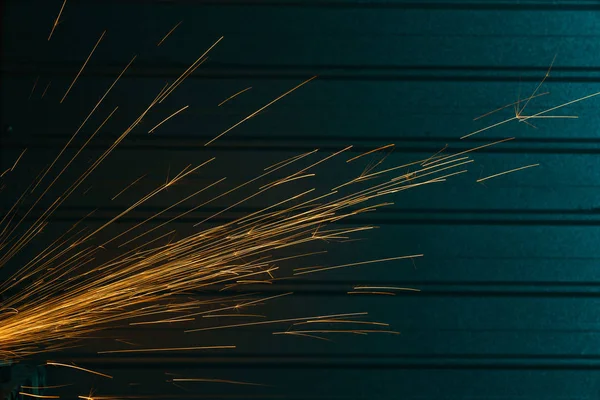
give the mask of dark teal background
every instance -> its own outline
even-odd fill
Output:
[[[517,139],[476,153],[469,174],[393,196],[395,205],[350,221],[378,225],[379,229],[356,235],[364,241],[315,245],[309,249],[329,250],[313,262],[328,265],[424,252],[422,259],[335,270],[259,289],[264,293],[296,292],[251,311],[279,318],[368,310],[372,320],[389,322],[402,335],[334,336],[334,342],[271,335],[290,325],[252,327],[184,335],[185,324],[153,330],[113,329],[108,334],[155,348],[236,343],[236,351],[120,357],[98,356],[97,350],[125,348],[122,343],[102,339],[52,357],[115,375],[110,382],[63,369],[48,369],[49,384],[78,383],[71,395],[86,395],[93,386],[98,395],[153,395],[157,398],[422,399],[597,399],[600,395],[600,258],[598,98],[576,104],[551,115],[578,115],[578,119],[532,120],[537,129],[516,121],[460,141],[460,136],[515,115],[510,108],[477,122],[473,118],[531,94],[557,56],[550,75],[541,91],[551,93],[534,100],[526,107],[530,114],[600,90],[600,4],[596,1],[449,2],[365,1],[68,1],[51,42],[46,38],[63,1],[6,1],[2,8],[1,108],[3,129],[1,166],[8,169],[25,146],[28,150],[16,174],[8,176],[1,196],[4,208],[55,155],[134,54],[139,56],[81,136],[85,139],[116,105],[120,110],[82,156],[79,168],[104,149],[134,120],[166,83],[176,78],[221,35],[225,37],[205,63],[129,136],[92,179],[58,213],[46,236],[63,231],[92,210],[101,207],[91,224],[99,224],[186,166],[216,156],[218,161],[182,185],[131,213],[114,230],[126,228],[207,183],[227,175],[223,190],[257,175],[269,164],[318,147],[324,155],[353,144],[348,156],[320,167],[314,180],[299,181],[281,195],[312,187],[325,190],[360,172],[369,163],[345,164],[344,159],[387,143],[396,143],[396,149],[383,165],[389,167],[429,156],[448,144],[449,151],[459,151],[507,137]],[[196,384],[183,390],[166,383],[166,373],[263,383],[269,387]],[[206,148],[204,143],[271,100],[315,74],[319,77]],[[356,283],[420,288],[422,292],[370,297],[346,295]],[[104,29],[107,34],[63,105],[58,102]],[[173,225],[185,233],[194,222],[236,201],[233,196]],[[262,196],[223,216],[225,221],[282,199]],[[477,178],[534,163],[541,166],[477,184]],[[108,199],[145,172],[149,177],[113,203]],[[147,130],[186,104],[191,107],[148,136]],[[158,48],[155,44],[180,20],[184,23]],[[249,86],[254,88],[218,108],[220,101]],[[18,266],[18,259],[0,273],[4,279]],[[282,264],[283,275],[300,265]],[[40,92],[52,82],[43,100]]]

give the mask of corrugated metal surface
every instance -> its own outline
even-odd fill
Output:
[[[67,1],[62,21],[50,43],[45,40],[61,1],[7,1],[2,17],[2,123],[13,128],[4,138],[2,166],[9,165],[25,146],[28,150],[27,166],[32,172],[60,149],[100,95],[134,54],[140,55],[105,106],[105,112],[119,104],[120,112],[82,158],[88,159],[109,145],[168,81],[172,81],[222,34],[225,38],[209,58],[143,126],[149,128],[185,104],[191,107],[150,136],[140,130],[125,142],[80,196],[57,214],[56,230],[69,225],[99,206],[134,179],[147,172],[148,176],[134,191],[112,202],[94,223],[98,223],[176,171],[215,155],[219,164],[192,178],[187,185],[131,213],[120,227],[142,220],[199,184],[228,176],[227,189],[255,175],[272,163],[318,147],[327,155],[352,143],[354,155],[391,142],[398,147],[383,165],[392,166],[429,156],[447,145],[454,152],[514,135],[517,140],[477,152],[470,173],[446,183],[398,194],[395,206],[352,220],[381,227],[362,236],[368,241],[322,245],[331,252],[319,258],[319,263],[334,264],[423,252],[423,259],[326,272],[267,288],[268,294],[294,291],[296,295],[260,306],[260,313],[282,318],[340,312],[368,311],[373,319],[389,322],[402,335],[337,337],[331,342],[271,335],[287,326],[262,326],[183,335],[181,325],[158,329],[150,335],[140,328],[110,331],[114,336],[161,347],[236,342],[236,352],[202,355],[112,357],[95,355],[94,350],[107,348],[106,342],[64,352],[62,358],[115,374],[116,380],[89,383],[101,394],[130,395],[150,391],[165,398],[229,397],[233,398],[498,399],[594,399],[600,397],[600,301],[598,261],[600,254],[598,99],[591,99],[557,111],[554,115],[578,115],[578,119],[538,119],[534,128],[514,121],[461,141],[461,136],[514,115],[511,108],[476,122],[473,118],[530,94],[557,57],[543,91],[552,92],[528,104],[531,113],[600,91],[600,4],[596,1],[447,2],[367,1]],[[264,383],[268,388],[205,384],[181,390],[164,382],[167,373]],[[207,147],[202,144],[312,74],[320,77]],[[336,162],[319,170],[317,179],[296,186],[324,188],[362,170]],[[347,296],[354,283],[416,287],[423,291],[392,296]],[[104,28],[108,34],[63,105],[57,104]],[[535,162],[541,166],[476,185],[475,179]],[[191,215],[174,226],[183,230],[198,219],[231,203],[233,199]],[[273,202],[273,198],[258,198],[235,212],[222,215],[223,221]],[[66,381],[76,379],[63,371],[50,370],[49,380]],[[249,85],[253,88],[220,108],[216,104]],[[156,42],[182,19],[182,25],[157,49]],[[32,85],[39,75],[37,89],[28,101]],[[51,80],[46,96],[41,100],[42,90]],[[29,183],[12,181],[13,188]]]

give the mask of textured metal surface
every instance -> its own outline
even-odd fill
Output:
[[[116,357],[96,356],[107,344],[68,350],[61,357],[121,377],[119,384],[164,382],[164,371],[272,384],[274,388],[198,387],[201,394],[182,391],[176,396],[248,398],[481,399],[597,399],[600,395],[600,157],[598,98],[555,113],[580,117],[534,121],[536,129],[520,123],[508,124],[462,141],[458,137],[513,115],[510,108],[481,122],[472,119],[531,93],[557,57],[545,88],[552,93],[530,103],[532,113],[600,90],[600,4],[596,1],[422,1],[68,1],[62,28],[48,45],[45,40],[61,1],[8,1],[2,16],[2,125],[11,125],[14,131],[3,138],[2,167],[28,147],[27,169],[33,171],[59,150],[99,96],[134,53],[140,56],[105,109],[119,105],[123,111],[81,158],[97,155],[165,84],[173,79],[221,34],[226,39],[176,93],[160,115],[148,117],[143,126],[149,128],[186,103],[191,108],[150,136],[142,129],[123,143],[88,191],[56,214],[56,232],[81,218],[140,175],[149,173],[136,192],[145,193],[173,171],[215,155],[220,163],[168,195],[131,213],[121,226],[141,221],[192,187],[228,175],[228,187],[254,176],[271,163],[317,147],[327,154],[353,143],[353,155],[393,141],[398,147],[385,166],[432,155],[447,144],[454,152],[513,135],[517,140],[477,153],[469,176],[399,195],[394,206],[354,220],[381,227],[365,235],[366,241],[332,245],[319,262],[332,264],[421,252],[426,256],[413,264],[376,265],[320,274],[274,286],[267,293],[295,292],[295,296],[265,306],[259,311],[274,317],[368,310],[374,319],[389,322],[401,336],[337,337],[334,343],[273,336],[275,328],[266,326],[183,335],[181,325],[156,330],[151,337],[139,328],[110,331],[112,336],[145,343],[176,346],[237,342],[239,349],[233,354]],[[206,149],[202,144],[276,96],[316,73],[319,78]],[[422,292],[373,297],[345,295],[352,285],[369,283],[419,287]],[[106,40],[63,105],[57,103],[103,29],[108,29]],[[350,172],[341,164],[322,170],[310,185],[321,189]],[[542,166],[476,185],[476,178],[537,162]],[[131,384],[125,394],[115,382],[93,382],[100,392],[135,395],[143,389]],[[53,81],[46,98],[25,102],[37,75],[41,86]],[[223,206],[226,202],[191,215],[174,226],[182,229]],[[268,197],[221,216],[222,222],[265,205]],[[93,224],[132,202],[132,193],[116,200]],[[156,42],[179,20],[185,21],[158,50]],[[249,85],[254,88],[221,108],[216,104]],[[49,370],[49,382],[73,379],[59,370]],[[165,383],[155,394],[174,390]],[[58,115],[62,124],[47,123]]]

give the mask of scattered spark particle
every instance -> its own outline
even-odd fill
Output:
[[[253,88],[251,86],[240,91],[229,97],[220,103],[219,102],[218,107],[222,106],[222,105],[236,97],[241,94]]]

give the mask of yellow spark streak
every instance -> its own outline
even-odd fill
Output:
[[[219,383],[234,384],[239,385],[262,386],[267,386],[267,385],[255,383],[238,381],[220,379],[204,378],[173,378],[172,381],[175,382],[202,382]]]
[[[479,120],[492,114],[512,106],[518,105],[523,102],[526,101],[549,94],[551,92],[546,92],[535,95],[533,95],[523,99],[506,105],[489,112],[479,116],[473,119],[473,121]]]
[[[507,138],[494,142],[483,145],[470,149],[457,153],[429,162],[423,164],[423,166],[426,166],[438,163],[441,161],[451,158],[457,157],[457,156],[475,151],[501,143],[516,139],[513,137],[509,138]]]
[[[251,317],[262,318],[266,318],[266,316],[265,315],[253,314],[211,314],[209,315],[204,315],[203,318],[211,318],[232,317]]]
[[[172,114],[161,122],[148,131],[148,133],[153,133],[156,128],[157,128],[170,119],[181,112],[190,107],[187,105]]]
[[[183,21],[181,21],[175,25],[161,40],[157,43],[157,47],[159,47],[166,39],[168,37],[174,32],[176,28],[180,26]]]
[[[291,157],[282,161],[280,161],[265,168],[264,167],[264,171],[267,171],[287,163],[292,163],[311,154],[318,152],[318,148],[309,152]]]
[[[499,173],[493,175],[478,179],[476,182],[480,183],[486,180],[500,176],[514,172],[525,169],[535,167],[541,165],[539,164],[531,164],[533,165],[529,165],[517,168]]]
[[[222,36],[211,46],[177,79],[176,80],[164,93],[159,100],[158,103],[162,103],[181,83],[203,63],[207,60],[203,59],[224,37]]]
[[[40,77],[39,75],[38,75],[31,90],[29,97],[30,100],[34,92],[37,85],[38,81]]]
[[[385,262],[404,259],[411,259],[424,256],[424,254],[414,254],[416,255],[401,256],[374,260],[358,262],[345,264],[334,266],[318,268],[313,270],[307,271],[303,271],[294,273],[293,275],[301,275],[318,272],[348,267],[352,266],[356,266],[376,263]]]
[[[234,345],[226,345],[222,346],[212,346],[192,347],[170,348],[164,348],[142,349],[119,350],[107,351],[99,351],[98,354],[105,354],[128,353],[158,352],[180,351],[197,350],[202,350],[225,349],[234,349],[237,347]]]
[[[522,122],[531,119],[536,118],[540,116],[550,112],[570,105],[600,95],[600,92],[596,92],[582,97],[550,108],[532,115],[528,116],[516,115],[518,116],[513,117],[489,126],[470,133],[461,137],[463,139],[504,124],[516,120],[518,120]]]
[[[10,171],[13,171],[16,167],[18,163],[27,150],[28,149],[24,149],[17,159],[14,163],[12,167],[11,166]]]
[[[314,335],[313,335],[291,331],[287,331],[285,332],[275,332],[271,334],[276,335],[278,335],[283,334],[296,336],[305,337],[321,340],[330,342],[334,342],[331,339]]]
[[[148,174],[144,174],[138,178],[122,190],[113,197],[112,196],[111,200],[114,200],[128,189],[134,185],[146,176]]]
[[[328,318],[343,317],[352,316],[367,315],[367,312],[359,312],[355,313],[335,314],[330,315],[307,317],[291,318],[275,320],[243,323],[229,325],[225,325],[187,330],[183,332],[187,333],[212,330],[225,329],[239,327],[273,324],[288,322],[294,322],[301,321],[309,319],[317,319]]]
[[[99,372],[84,368],[74,365],[55,362],[47,362],[46,365],[65,367],[80,370],[86,372],[100,376],[101,376],[112,379],[113,377],[109,375],[105,374]]]
[[[226,99],[220,103],[219,102],[218,107],[222,106],[222,105],[236,97],[241,94],[251,89],[252,89],[252,87],[248,87],[238,92]]]
[[[244,122],[252,118],[273,104],[296,90],[302,86],[315,79],[317,76],[312,77],[293,88],[278,97],[249,115],[221,133],[214,138],[207,142],[204,146],[208,146],[209,145],[227,133],[243,123]]]
[[[535,89],[532,94],[523,107],[519,110],[517,114],[521,115],[529,103],[531,99],[537,92],[538,91],[549,76],[557,56],[557,54],[555,54],[551,63],[544,77]]]
[[[387,144],[389,145],[382,146],[378,148],[374,149],[362,154],[356,156],[346,161],[348,163],[349,163],[360,158],[372,153],[380,151],[386,149],[386,148],[395,147],[395,144]]]
[[[389,324],[385,323],[378,322],[364,321],[346,320],[334,319],[324,319],[322,320],[312,320],[295,323],[293,324],[294,326],[299,325],[311,324],[320,323],[336,323],[357,324],[362,324],[380,326],[389,326]]]
[[[59,399],[60,397],[61,396],[51,395],[40,395],[32,394],[24,392],[19,392],[20,395],[36,398],[49,399]]]
[[[181,318],[183,319],[178,319],[162,320],[156,321],[142,322],[130,323],[129,325],[135,326],[136,325],[147,325],[156,324],[171,323],[184,322],[193,321],[196,319],[192,318]]]
[[[41,100],[42,99],[46,96],[45,95],[51,84],[51,81],[50,81],[45,88],[41,96]]]
[[[74,385],[72,384],[62,384],[64,385],[45,386],[29,386],[21,385],[21,388],[26,389],[33,390],[33,389],[37,390],[44,389],[50,389],[66,387]]]
[[[59,21],[67,0],[64,0],[57,17],[51,29],[51,31],[47,40],[50,41],[51,38],[55,29],[59,23]]]
[[[116,84],[121,77],[131,65],[137,56],[134,56],[113,83],[96,104],[92,110],[88,115],[83,122],[65,145],[58,155],[44,173],[32,190],[35,190],[55,164],[74,139],[79,132],[84,126],[112,89]]]
[[[62,98],[61,97],[60,103],[62,104],[64,100],[70,91],[80,75],[86,66],[97,47],[100,43],[104,36],[106,32],[106,29],[101,35],[88,57],[79,71],[69,87]]]
[[[288,332],[299,333],[345,333],[360,334],[365,335],[369,333],[382,333],[393,334],[397,335],[401,333],[397,331],[377,330],[336,330],[331,329],[327,330],[301,330],[297,331],[275,332],[271,334],[276,335],[287,334]]]

